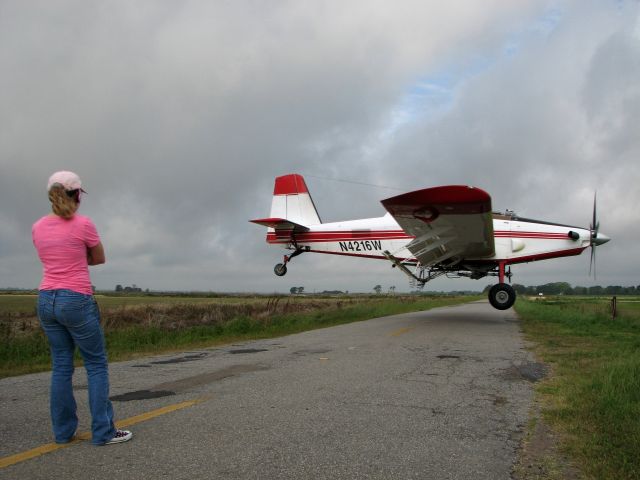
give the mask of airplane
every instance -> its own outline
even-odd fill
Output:
[[[266,243],[294,251],[274,267],[274,273],[279,276],[287,274],[287,264],[298,255],[309,252],[386,260],[410,277],[412,283],[420,289],[427,282],[443,275],[450,277],[478,279],[488,276],[498,276],[498,281],[488,292],[489,301],[494,308],[505,311],[516,302],[516,292],[504,279],[511,280],[511,265],[581,254],[586,248],[591,247],[590,272],[595,260],[595,247],[608,242],[611,238],[599,232],[599,223],[596,218],[596,201],[594,196],[593,219],[588,229],[519,217],[513,211],[493,212],[490,195],[480,188],[463,185],[438,186],[405,193],[380,201],[388,213],[381,217],[328,223],[322,223],[303,177],[297,173],[276,177],[270,213],[270,217],[249,221],[267,227]]]

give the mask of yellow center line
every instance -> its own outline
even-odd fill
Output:
[[[24,452],[1,458],[0,459],[0,468],[4,468],[54,451],[72,446],[84,440],[91,440],[91,432],[78,432],[71,442],[63,444],[49,443]],[[116,426],[119,428],[127,427],[169,413],[198,404],[206,400],[206,398],[201,398],[195,400],[187,401],[167,406],[116,422]]]
[[[406,327],[402,328],[390,333],[389,336],[399,336],[410,331],[414,329],[414,327]]]
[[[148,412],[116,422],[116,427],[121,428],[128,427],[168,413],[195,405],[207,400],[204,398],[188,401],[187,401],[176,404],[170,405]]]

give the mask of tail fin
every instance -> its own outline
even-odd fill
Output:
[[[306,185],[303,176],[296,174],[289,174],[275,178],[275,184],[270,215],[273,218],[282,218],[303,225],[316,225],[322,223]]]

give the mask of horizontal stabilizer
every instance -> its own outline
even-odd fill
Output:
[[[250,222],[254,223],[278,230],[291,230],[295,232],[304,232],[309,231],[309,228],[294,222],[281,218],[266,218],[264,219],[260,219],[250,220]]]

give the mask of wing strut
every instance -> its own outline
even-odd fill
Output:
[[[392,262],[394,267],[397,267],[414,281],[416,282],[416,286],[420,288],[424,286],[425,283],[438,277],[445,274],[447,272],[444,270],[438,271],[434,273],[429,270],[428,273],[428,277],[424,278],[424,273],[427,269],[418,265],[417,268],[422,275],[420,277],[409,270],[406,265],[402,263],[402,261],[393,255],[387,250],[381,252],[388,260]]]

